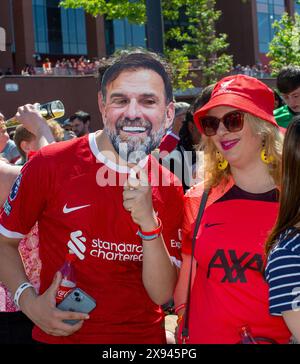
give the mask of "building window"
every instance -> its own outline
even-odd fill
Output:
[[[33,0],[33,6],[35,38],[35,52],[42,54],[65,55],[87,55],[87,50],[85,14],[82,9],[66,9],[58,7],[60,0]]]
[[[46,1],[44,0],[33,0],[33,9],[34,25],[35,47],[35,51],[42,54],[45,53],[49,53],[48,30],[47,16],[47,12]]]
[[[105,38],[106,36],[106,47],[109,54],[113,53],[116,49],[122,49],[130,47],[146,47],[145,25],[138,25],[129,23],[127,19],[122,20],[117,20],[107,21],[105,26],[106,30]]]
[[[269,50],[269,44],[272,39],[274,35],[274,29],[272,28],[272,24],[275,20],[279,20],[285,10],[284,0],[257,0],[257,12],[258,26],[259,48],[260,53],[267,53]]]
[[[63,54],[68,54],[87,55],[86,25],[85,20],[85,12],[81,9],[61,9],[62,36],[63,42]]]

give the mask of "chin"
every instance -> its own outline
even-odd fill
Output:
[[[228,162],[231,166],[236,166],[240,164],[239,162],[241,161],[241,157],[236,155],[235,156],[231,155],[232,156],[225,156],[224,154],[224,157]]]

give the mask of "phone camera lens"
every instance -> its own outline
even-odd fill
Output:
[[[80,293],[75,291],[74,293],[75,297],[79,297],[80,294],[78,294]]]
[[[77,296],[75,299],[78,303],[79,302],[81,301],[80,297]]]

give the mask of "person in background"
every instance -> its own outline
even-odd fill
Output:
[[[163,138],[161,143],[159,147],[159,151],[163,153],[165,152],[170,153],[175,149],[180,139],[179,134],[179,132],[182,126],[186,116],[186,114],[190,106],[191,105],[185,102],[176,102],[175,105],[175,115],[173,123],[171,128],[170,129]]]
[[[286,128],[294,116],[300,113],[300,66],[290,65],[281,69],[281,70],[277,76],[277,88],[286,104],[274,110],[274,117],[280,127]]]
[[[71,124],[70,119],[66,119],[62,124],[63,132],[63,140],[69,140],[75,138],[76,138],[76,134],[73,132],[72,127],[72,122]]]
[[[43,70],[44,74],[52,74],[53,70],[52,71],[52,66],[50,61],[49,58],[46,58],[42,65]]]
[[[20,156],[19,152],[13,140],[11,140],[7,131],[5,124],[5,119],[4,115],[0,112],[0,155],[1,157],[6,159],[8,162],[13,163],[17,160]]]
[[[89,134],[89,130],[90,122],[91,118],[89,113],[82,111],[78,110],[75,114],[71,115],[69,119],[71,124],[72,124],[72,129],[74,133],[75,133],[77,137],[81,137]]]
[[[57,121],[52,119],[53,120],[48,120],[47,123],[53,135],[55,142],[59,142],[64,140],[64,131],[60,124]]]
[[[204,166],[204,182],[191,188],[185,195],[184,216],[182,231],[182,255],[183,261],[174,297],[179,322],[178,339],[181,340],[182,320],[186,305],[189,304],[189,337],[187,342],[193,344],[234,344],[240,342],[244,327],[248,326],[254,337],[261,337],[264,341],[274,340],[279,343],[287,343],[290,335],[284,321],[279,317],[273,317],[269,314],[268,303],[268,287],[263,277],[264,255],[263,245],[268,233],[274,224],[278,209],[278,186],[280,178],[282,136],[273,115],[274,103],[274,92],[258,79],[243,75],[227,76],[219,81],[214,88],[210,100],[194,113],[194,120],[199,130],[203,134]],[[209,191],[208,198],[196,240],[194,260],[191,256],[195,221],[204,189]],[[189,274],[191,265],[193,277],[191,295],[188,303],[187,299]]]
[[[287,325],[295,340],[300,344],[300,280],[299,276],[300,268],[300,214],[299,210],[300,202],[300,193],[299,189],[300,181],[300,116],[296,116],[288,126],[284,141],[282,160],[282,176],[279,205],[279,211],[276,223],[266,242],[266,253],[268,257],[265,273],[266,279],[269,285],[269,307],[271,315],[282,317]]]
[[[15,165],[19,165],[21,166],[25,164],[28,158],[28,152],[36,150],[36,140],[35,135],[30,132],[22,125],[18,125],[16,128],[14,137],[14,141],[19,152],[21,157],[15,162]]]
[[[200,95],[195,100],[191,107],[187,111],[179,133],[179,140],[177,145],[174,150],[168,153],[167,151],[160,151],[160,163],[174,173],[182,182],[184,193],[194,184],[200,181],[201,173],[201,157],[197,158],[197,152],[199,149],[199,144],[201,139],[201,135],[194,122],[193,116],[194,112],[208,102],[214,85],[209,85],[203,89]]]
[[[9,136],[10,139],[13,140],[14,140],[15,129],[12,130],[8,132]]]
[[[21,156],[22,157],[15,162],[16,165],[23,165],[27,162],[30,151],[31,152],[39,150],[39,141],[37,137],[32,133],[23,125],[20,125],[16,127],[14,138],[14,141],[16,145]],[[55,142],[59,142],[63,140],[64,135],[63,130],[56,120],[48,120],[47,123],[52,133]]]
[[[281,107],[285,105],[285,103],[279,93],[275,90],[273,90],[275,99],[274,108],[275,109],[281,108]]]

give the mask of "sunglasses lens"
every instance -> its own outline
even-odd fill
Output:
[[[238,111],[234,111],[227,114],[223,117],[223,120],[224,124],[228,131],[232,132],[236,132],[242,130],[243,126],[244,118],[244,114]]]
[[[211,136],[215,135],[218,129],[220,121],[218,118],[210,116],[206,116],[199,120],[202,127],[203,131],[206,136]]]

